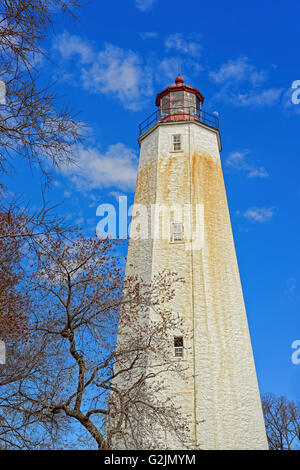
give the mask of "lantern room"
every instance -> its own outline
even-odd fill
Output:
[[[144,121],[139,124],[139,134],[140,136],[149,129],[159,122],[164,123],[172,121],[195,121],[217,129],[219,128],[219,122],[216,114],[210,114],[202,110],[202,106],[204,101],[204,97],[197,88],[184,84],[184,80],[179,74],[176,78],[174,83],[166,88],[157,95],[155,104],[158,108],[149,116]]]
[[[204,101],[204,98],[197,88],[184,84],[184,79],[179,75],[175,78],[175,83],[165,89],[157,95],[156,102],[155,104],[160,108],[161,120],[181,120],[185,118],[189,118],[191,116],[198,116],[202,110],[202,105]]]

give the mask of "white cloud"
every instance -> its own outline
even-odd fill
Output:
[[[260,208],[256,207],[251,207],[253,208],[250,208],[243,214],[244,218],[245,218],[251,222],[265,223],[271,220],[275,213],[275,209],[273,208],[263,208],[265,207]]]
[[[135,151],[121,143],[117,143],[108,147],[107,152],[101,153],[97,148],[88,148],[81,146],[78,147],[77,156],[75,164],[65,166],[61,169],[61,173],[69,177],[75,186],[77,190],[85,192],[96,189],[113,186],[122,190],[134,190],[136,180],[137,164],[137,157]]]
[[[96,195],[92,192],[88,194],[89,199],[92,201],[89,205],[89,208],[98,206],[100,201],[101,197],[100,195]]]
[[[54,47],[61,55],[63,59],[70,61],[72,67],[72,61],[76,60],[76,74],[73,72],[64,72],[65,78],[73,84],[81,87],[91,92],[114,96],[123,104],[125,108],[136,110],[141,107],[145,98],[153,93],[152,86],[152,76],[149,72],[148,67],[136,53],[130,50],[126,50],[106,42],[101,50],[97,50],[95,46],[78,36],[65,32],[55,40]]]
[[[218,84],[225,84],[227,85],[233,82],[247,81],[251,83],[256,86],[262,83],[266,80],[267,76],[267,72],[263,70],[257,70],[254,66],[250,61],[248,57],[241,57],[235,60],[230,60],[225,63],[220,67],[218,71],[214,72],[210,72],[210,77]]]
[[[294,292],[296,289],[296,279],[292,277],[286,281],[286,288],[284,292],[284,295],[287,296],[288,300],[291,301],[293,300],[293,294],[296,292]]]
[[[140,33],[140,37],[144,40],[150,39],[154,39],[158,37],[159,36],[158,32],[153,31],[150,31],[146,32]]]
[[[246,150],[242,152],[234,152],[230,153],[226,161],[226,165],[236,169],[237,168],[239,169],[244,166],[245,156],[248,152],[248,150]]]
[[[201,47],[198,41],[199,35],[192,33],[184,36],[178,33],[167,37],[165,45],[166,53],[160,55],[152,51],[146,55],[108,43],[104,43],[100,46],[81,37],[65,32],[57,37],[54,43],[54,47],[63,62],[60,67],[59,74],[55,78],[69,83],[95,94],[105,95],[111,100],[116,99],[127,109],[136,111],[150,105],[150,96],[154,100],[154,92],[173,82],[178,70],[178,62],[177,53],[180,49],[186,55],[183,62],[184,68],[184,78],[189,82],[189,74],[194,77],[199,74],[203,67],[199,59]],[[147,33],[153,38],[157,33]]]
[[[138,109],[140,106],[140,100],[143,95],[148,95],[152,93],[151,83],[147,82],[147,77],[138,55],[131,51],[126,51],[118,47],[111,44],[105,44],[104,49],[97,54],[97,59],[92,63],[90,67],[82,70],[83,86],[87,89],[106,94],[116,94],[125,107],[132,109]]]
[[[137,0],[135,1],[136,5],[136,8],[143,12],[147,12],[148,11],[152,8],[154,4],[157,0]]]
[[[60,52],[61,56],[65,59],[70,59],[75,56],[79,57],[80,63],[89,63],[94,60],[94,53],[93,49],[91,45],[88,41],[77,35],[71,35],[66,31],[55,38],[54,43],[54,48]]]
[[[239,151],[230,153],[225,163],[227,167],[238,171],[242,171],[246,172],[249,178],[265,178],[269,177],[267,170],[262,166],[257,167],[252,165],[246,159],[246,155],[250,152],[247,150]]]
[[[115,198],[117,202],[119,202],[119,198],[122,196],[123,196],[125,195],[121,192],[117,191],[110,191],[109,195],[110,195]]]
[[[239,106],[251,106],[255,107],[266,106],[271,106],[277,102],[278,102],[283,90],[280,88],[270,88],[259,92],[253,91],[249,93],[240,93],[236,95],[231,97],[231,101],[235,104]]]
[[[154,75],[158,81],[159,77],[164,77],[165,81],[165,86],[170,85],[171,82],[174,82],[174,78],[177,76],[178,70],[178,61],[177,57],[167,57],[158,62],[154,70]]]
[[[174,80],[178,73],[178,57],[170,55],[161,59],[155,58],[149,62],[152,67],[151,73],[153,74],[153,83],[158,87],[163,87],[168,86],[172,83],[174,83]],[[201,62],[196,59],[192,59],[187,56],[182,62],[182,66],[183,72],[181,72],[182,76],[184,77],[185,83],[190,83],[193,79],[193,77],[197,76],[203,69]],[[159,91],[159,88],[156,89]]]
[[[85,221],[84,217],[83,216],[82,212],[80,212],[78,216],[74,221],[75,225],[79,226],[83,226],[83,225]]]
[[[69,190],[65,190],[64,193],[63,192],[65,198],[70,198],[72,194],[73,193]]]
[[[202,45],[199,43],[200,37],[198,34],[192,33],[185,35],[182,33],[176,33],[168,36],[165,41],[165,46],[167,50],[174,50],[182,54],[185,54],[194,57],[198,57],[201,53],[202,49]]]
[[[293,292],[296,288],[296,279],[294,278],[290,278],[286,281],[287,289],[288,287],[288,292]]]
[[[254,168],[256,167],[249,167],[248,177],[251,178],[265,178],[269,177],[269,174],[265,168],[261,166],[261,167]]]
[[[210,72],[209,76],[215,83],[221,86],[221,89],[216,96],[216,99],[226,101],[236,106],[253,107],[270,106],[277,103],[283,91],[281,88],[271,88],[261,89],[268,76],[267,70],[259,70],[253,65],[248,57],[244,56],[234,60],[229,60],[225,63],[216,71]]]

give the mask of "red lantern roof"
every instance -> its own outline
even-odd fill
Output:
[[[189,85],[185,85],[184,83],[184,79],[179,75],[175,78],[175,83],[170,86],[166,88],[157,95],[155,104],[157,105],[155,106],[160,106],[160,102],[162,97],[170,92],[185,91],[195,94],[198,99],[203,103],[204,102],[204,98],[203,96],[198,89],[193,87]]]

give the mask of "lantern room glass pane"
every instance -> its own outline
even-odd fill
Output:
[[[163,96],[161,100],[161,111],[162,115],[169,115],[170,113],[170,94],[166,94],[168,95]]]
[[[196,110],[198,119],[202,120],[200,119],[202,118],[201,116],[201,102],[198,97],[196,100]]]
[[[184,94],[183,96],[183,91],[179,91],[175,92],[172,92],[171,95],[171,113],[178,113],[183,112],[183,100]]]
[[[185,102],[184,101],[185,111],[189,114],[194,114],[195,112],[195,94],[189,92],[185,92],[184,94],[184,98]]]

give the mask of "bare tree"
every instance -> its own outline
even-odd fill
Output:
[[[72,160],[73,147],[81,139],[82,125],[55,93],[52,84],[43,84],[39,69],[43,61],[50,61],[43,46],[55,24],[57,14],[63,12],[76,19],[76,9],[84,3],[80,0],[2,0],[0,4],[0,185],[1,193],[0,216],[0,339],[5,340],[7,351],[7,363],[0,368],[0,448],[27,448],[41,445],[43,426],[49,438],[48,424],[38,416],[30,413],[31,407],[18,392],[21,380],[32,380],[38,372],[45,371],[46,363],[44,359],[45,345],[37,338],[30,322],[34,308],[33,297],[24,284],[25,275],[33,260],[35,243],[42,237],[50,233],[54,236],[65,234],[68,228],[53,213],[46,201],[42,190],[42,204],[39,210],[32,211],[29,204],[18,198],[12,200],[3,181],[3,176],[11,173],[17,165],[19,160],[24,159],[31,167],[40,168],[43,184],[49,183],[49,175],[54,167]]]
[[[2,212],[0,212],[0,339],[7,341],[21,337],[24,339],[28,333],[27,324],[33,307],[30,294],[22,282],[23,277],[26,276],[27,267],[31,254],[35,254],[34,247],[36,242],[43,236],[50,233],[57,236],[61,236],[66,233],[69,228],[58,218],[51,214],[51,210],[44,205],[41,209],[33,214],[31,214],[29,209],[25,208],[21,209],[12,203]]]
[[[31,168],[39,168],[43,176],[42,188],[49,183],[49,176],[55,167],[72,161],[74,146],[82,139],[82,125],[55,93],[51,84],[43,85],[39,70],[42,61],[51,61],[43,47],[43,41],[47,40],[56,20],[56,16],[61,12],[66,13],[76,19],[76,8],[82,5],[82,0],[1,0],[0,5],[0,173],[0,187],[1,193],[0,212],[13,220],[10,231],[0,225],[0,237],[20,237],[29,242],[30,238],[42,232],[65,232],[65,227],[54,216],[45,200],[43,188],[42,193],[42,203],[40,209],[32,211],[30,203],[25,201],[18,194],[12,199],[4,183],[4,175],[10,174],[18,164],[19,159],[25,160]]]
[[[5,342],[6,352],[6,364],[0,366],[0,448],[6,448],[11,445],[12,438],[17,448],[19,438],[26,427],[24,419],[20,420],[17,412],[10,409],[10,397],[15,394],[16,385],[21,379],[30,376],[34,367],[40,360],[40,350],[34,354],[32,345],[33,337],[29,330],[29,320],[34,308],[29,291],[25,289],[22,281],[24,272],[22,265],[23,255],[22,251],[23,245],[23,240],[20,236],[20,229],[21,221],[16,221],[6,213],[0,213],[1,230],[0,245],[0,339]],[[18,236],[13,237],[15,232]]]
[[[12,342],[22,333],[24,338],[24,326],[31,311],[30,296],[19,287],[27,261],[26,256],[35,239],[47,233],[62,234],[68,229],[61,219],[56,217],[46,201],[42,189],[42,203],[40,209],[32,211],[29,204],[17,197],[12,199],[3,182],[3,176],[13,170],[20,158],[24,159],[32,166],[40,166],[46,184],[50,167],[70,160],[73,146],[80,139],[81,125],[64,106],[59,110],[59,102],[56,96],[40,84],[38,68],[41,58],[48,59],[43,47],[43,41],[47,39],[54,24],[55,15],[61,11],[76,18],[74,9],[83,3],[79,0],[2,0],[0,4],[0,185],[1,193],[0,212],[0,339],[11,342],[11,352],[17,351]],[[17,374],[19,378],[19,367]]]
[[[267,434],[270,450],[288,450],[299,449],[300,433],[300,402],[289,401],[284,397],[276,397],[270,393],[264,397],[262,402],[265,420]]]
[[[43,47],[43,41],[48,38],[50,30],[54,23],[54,16],[57,12],[62,11],[70,14],[75,18],[74,8],[83,4],[80,0],[2,0],[0,4],[0,77],[2,85],[2,98],[0,106],[0,169],[3,174],[15,166],[16,157],[26,159],[30,165],[38,165],[46,177],[50,164],[56,166],[71,160],[72,152],[72,146],[80,139],[81,125],[72,115],[65,104],[59,105],[59,100],[49,83],[46,87],[41,85],[38,67],[42,59],[47,59],[47,55]]]
[[[16,201],[0,202],[1,219],[0,224],[0,261],[4,286],[1,294],[1,327],[10,348],[7,364],[0,369],[0,447],[21,449],[65,447],[61,435],[73,423],[83,442],[88,437],[98,449],[109,448],[115,439],[123,439],[124,447],[133,445],[128,440],[128,430],[132,430],[132,438],[136,448],[140,447],[139,432],[143,432],[153,445],[153,425],[177,434],[183,442],[188,432],[183,416],[170,400],[163,400],[163,373],[170,369],[179,374],[183,371],[168,359],[169,332],[175,324],[167,303],[174,295],[174,285],[180,281],[174,273],[161,273],[150,284],[136,278],[123,280],[119,257],[112,255],[113,244],[108,241],[84,238],[76,233],[69,234],[61,226],[61,221],[52,216],[46,203],[34,213]],[[81,139],[82,126],[65,105],[60,105],[51,85],[42,86],[38,69],[41,60],[49,60],[42,44],[54,23],[53,16],[59,9],[74,16],[74,8],[81,5],[81,0],[2,0],[0,4],[0,177],[13,170],[19,159],[24,159],[30,166],[39,167],[46,184],[52,168],[71,162],[74,145]],[[122,320],[131,331],[131,338],[116,350],[115,346],[121,308]],[[162,359],[156,369],[150,371],[146,368],[147,358],[155,353]],[[146,321],[149,308],[156,311],[156,321]],[[0,178],[0,189],[5,193],[4,181]],[[19,330],[14,327],[16,321],[20,326]]]
[[[22,275],[22,270],[20,265],[21,251],[21,240],[9,237],[0,237],[0,333],[2,340],[12,336],[17,337],[25,333],[26,328],[27,318],[24,312],[29,312],[30,306],[30,301],[27,294],[23,295],[19,292],[18,287],[19,282]],[[0,222],[3,234],[11,230],[12,226],[12,222],[9,218],[7,213],[0,213]]]
[[[153,444],[153,424],[176,435],[184,442],[188,432],[184,418],[171,400],[164,399],[162,391],[164,386],[162,378],[165,371],[172,369],[176,375],[182,373],[177,362],[173,363],[168,356],[168,349],[170,329],[174,326],[174,320],[166,305],[174,294],[175,283],[182,282],[173,273],[163,273],[155,277],[151,283],[147,284],[136,278],[126,279],[124,286],[120,266],[120,259],[113,255],[114,244],[106,240],[87,239],[77,234],[74,239],[65,241],[49,236],[39,241],[34,272],[28,281],[36,297],[36,304],[31,325],[36,344],[42,352],[43,360],[35,365],[31,374],[20,379],[14,388],[14,393],[9,395],[9,407],[12,416],[16,414],[27,419],[26,433],[32,439],[32,432],[43,425],[43,432],[58,431],[70,421],[76,421],[82,437],[87,435],[99,449],[110,448],[115,438],[123,439],[125,448],[128,440],[128,430],[132,428],[131,446],[134,438],[135,447],[139,449],[139,436],[135,429],[144,432],[144,442],[149,435],[149,446]],[[131,331],[130,338],[116,350],[115,346],[120,310],[122,308],[122,320]],[[161,352],[161,362],[151,371],[146,369],[147,356]],[[156,321],[145,321],[149,307],[156,310]],[[124,379],[116,380],[121,375]]]

